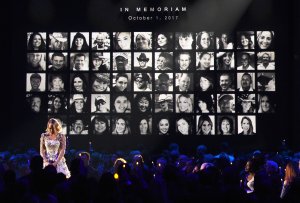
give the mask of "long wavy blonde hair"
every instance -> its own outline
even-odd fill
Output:
[[[51,134],[57,134],[61,132],[62,131],[62,127],[60,122],[56,119],[54,118],[50,118],[47,124],[46,132],[47,132]]]

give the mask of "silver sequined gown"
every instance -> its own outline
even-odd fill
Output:
[[[59,151],[63,146],[63,150],[65,150],[65,139],[64,135],[60,134],[58,134],[56,139],[53,140],[48,138],[50,137],[45,133],[44,132],[41,136],[41,149],[42,147],[45,151],[46,159],[49,161],[44,163],[44,167],[45,167],[49,164],[48,162],[54,162],[58,157],[59,155]],[[60,161],[58,163],[56,167],[57,173],[63,173],[68,179],[70,176],[70,172],[67,166],[66,161],[64,157],[62,157]]]

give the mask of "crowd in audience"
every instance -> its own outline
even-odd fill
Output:
[[[118,151],[114,153],[108,153],[67,149],[66,156],[71,175],[68,180],[63,174],[57,173],[55,167],[51,165],[43,168],[43,159],[35,149],[2,151],[0,155],[0,200],[4,202],[82,202],[138,203],[147,202],[155,203],[204,202],[236,202],[251,203],[262,202],[269,203],[286,202],[291,203],[300,201],[300,154],[284,148],[277,152],[267,152],[256,150],[245,153],[231,153],[228,143],[223,143],[220,151],[213,155],[205,145],[200,145],[195,149],[195,153],[191,155],[181,153],[180,146],[172,142],[167,148],[158,154],[151,154],[141,150],[123,151]]]

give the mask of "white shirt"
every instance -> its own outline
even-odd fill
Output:
[[[243,66],[239,66],[238,65],[237,70],[255,70],[250,64],[247,69],[243,69]]]
[[[263,66],[262,62],[261,65],[260,63],[257,67],[258,70],[275,70],[275,66],[273,64],[269,63],[267,67]]]

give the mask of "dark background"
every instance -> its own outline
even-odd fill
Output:
[[[221,1],[215,0],[171,0],[167,1],[149,0],[112,0],[108,2],[96,0],[50,1],[34,0],[22,1],[12,0],[3,17],[5,23],[10,32],[4,32],[4,45],[8,47],[8,56],[2,68],[2,97],[3,107],[1,111],[2,117],[0,150],[18,147],[34,147],[38,149],[40,134],[46,129],[47,115],[32,115],[25,110],[26,104],[25,94],[26,80],[26,33],[34,31],[42,32],[59,31],[65,32],[80,31],[104,31],[108,32],[117,31],[188,31],[197,32],[203,30],[236,32],[242,30],[275,30],[276,77],[277,113],[268,115],[257,114],[257,135],[248,137],[233,136],[227,137],[216,136],[208,137],[194,136],[178,137],[174,136],[169,137],[149,136],[102,137],[74,136],[69,141],[69,148],[88,149],[88,142],[92,141],[94,149],[111,152],[120,149],[136,149],[152,151],[160,150],[171,142],[178,142],[182,150],[188,152],[193,151],[198,144],[205,144],[212,149],[217,149],[222,141],[228,141],[232,148],[245,151],[254,149],[275,150],[280,146],[282,140],[286,139],[288,145],[296,150],[300,149],[299,101],[300,85],[298,77],[300,73],[299,68],[299,15],[296,11],[300,4],[297,0],[282,1],[270,0],[225,0]],[[170,4],[177,5],[186,5],[188,9],[187,13],[180,17],[180,21],[169,21],[159,23],[139,22],[128,22],[119,12],[119,7],[127,5],[166,5]]]

